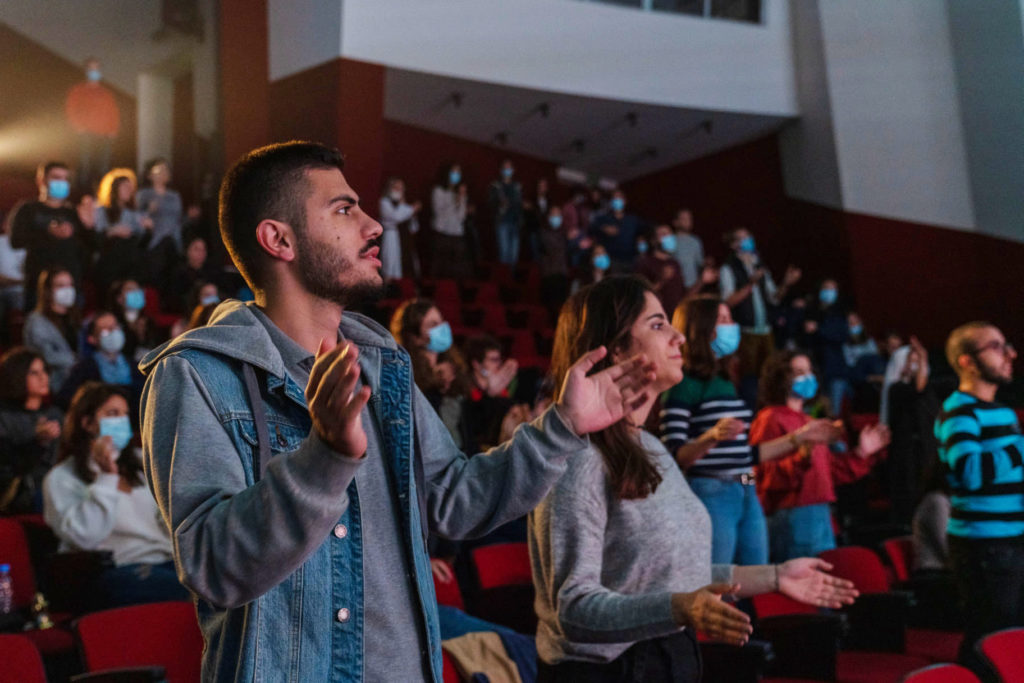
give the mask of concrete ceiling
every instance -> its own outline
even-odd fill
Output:
[[[659,105],[615,101],[492,84],[397,69],[388,69],[386,80],[385,116],[395,121],[544,159],[595,178],[606,178],[620,182],[693,160],[778,131],[790,118],[668,107]],[[546,104],[547,116],[541,111]]]

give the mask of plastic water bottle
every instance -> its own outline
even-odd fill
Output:
[[[0,615],[5,615],[10,613],[13,608],[13,590],[10,572],[10,564],[0,564]]]

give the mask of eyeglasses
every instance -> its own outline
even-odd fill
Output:
[[[980,354],[986,351],[992,350],[1004,355],[1012,354],[1016,351],[1012,343],[1008,342],[1000,342],[995,340],[979,346],[974,349],[972,353],[976,355]]]

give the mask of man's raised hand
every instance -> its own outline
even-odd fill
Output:
[[[603,346],[587,353],[571,366],[566,376],[557,406],[561,415],[578,435],[583,435],[601,430],[613,424],[640,407],[650,398],[647,388],[655,378],[654,367],[643,354],[631,358],[588,376],[593,366],[607,355],[607,349]]]
[[[309,411],[314,427],[321,439],[337,452],[346,456],[359,458],[365,455],[367,447],[367,438],[361,422],[361,411],[368,401],[371,393],[369,386],[363,386],[356,392],[360,371],[358,363],[358,348],[351,341],[338,344],[333,340],[322,339],[305,393]]]

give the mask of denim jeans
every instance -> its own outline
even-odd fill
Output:
[[[753,484],[744,485],[738,482],[728,481],[707,477],[693,476],[688,478],[691,489],[704,504],[712,520],[712,564],[724,564],[759,565],[768,563],[768,536],[765,518]]]
[[[109,569],[99,576],[100,587],[105,596],[105,604],[110,607],[114,607],[154,602],[181,600],[191,600],[191,595],[178,580],[173,561],[158,564],[129,564]]]
[[[553,665],[538,660],[538,683],[646,683],[650,681],[669,683],[696,683],[701,680],[702,667],[699,647],[692,629],[688,628],[672,635],[637,642],[616,659],[606,663],[589,662],[569,660]]]
[[[780,509],[767,518],[771,553],[771,561],[776,563],[799,557],[813,557],[821,552],[836,548],[834,533],[832,528],[830,506],[826,503]]]
[[[520,229],[518,222],[499,222],[497,226],[497,235],[498,257],[499,262],[509,265],[514,265],[518,262],[519,251]]]

